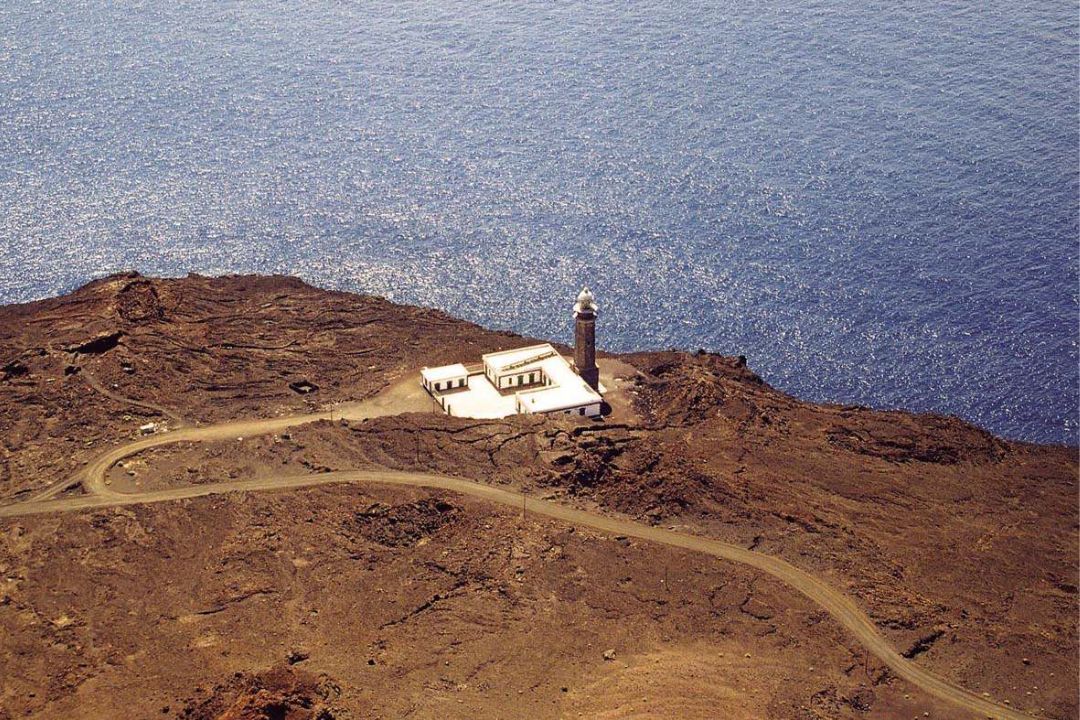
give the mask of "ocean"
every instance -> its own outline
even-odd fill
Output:
[[[129,268],[148,274],[288,273],[325,287],[381,294],[395,301],[433,306],[486,325],[564,341],[572,338],[570,308],[578,287],[588,284],[600,302],[598,344],[613,351],[676,347],[743,355],[769,383],[806,399],[956,414],[1012,439],[1077,443],[1078,403],[1080,94],[1076,3],[1044,0],[867,2],[863,0],[705,1],[375,1],[9,0],[0,5],[0,303],[22,302],[64,292],[102,274]]]

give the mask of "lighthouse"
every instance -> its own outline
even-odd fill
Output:
[[[488,419],[502,418],[517,414],[554,414],[593,418],[602,416],[605,406],[602,395],[595,353],[595,325],[597,310],[594,294],[586,287],[577,296],[574,307],[575,343],[573,362],[549,343],[492,352],[482,355],[480,364],[467,365],[460,363],[436,367],[424,367],[420,373],[421,385],[448,416]]]
[[[597,312],[597,307],[593,293],[585,286],[578,295],[574,306],[575,332],[575,342],[574,365],[579,376],[594,390],[598,390],[599,382],[599,370],[595,361],[595,327]]]

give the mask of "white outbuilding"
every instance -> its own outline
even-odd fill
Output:
[[[467,385],[468,371],[462,363],[431,368],[426,367],[422,369],[421,374],[423,387],[430,392],[447,391],[456,388],[463,388]]]

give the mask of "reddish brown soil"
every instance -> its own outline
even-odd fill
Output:
[[[13,716],[100,717],[137,705],[139,717],[201,708],[248,713],[260,692],[272,699],[293,692],[337,717],[534,716],[795,718],[957,716],[876,668],[821,612],[781,586],[742,568],[512,516],[457,497],[374,488],[338,488],[219,498],[0,523],[1,706]],[[1043,717],[1077,716],[1077,449],[1009,443],[953,418],[804,403],[768,387],[738,359],[703,354],[647,353],[621,357],[628,386],[617,399],[618,419],[595,424],[539,417],[480,422],[417,413],[350,424],[320,422],[278,436],[154,449],[111,471],[114,487],[134,489],[375,465],[458,474],[697,532],[782,556],[854,596],[896,646],[948,679]],[[0,497],[16,499],[65,477],[113,439],[130,435],[161,406],[191,422],[272,415],[370,395],[423,364],[471,359],[488,350],[527,342],[425,310],[315,289],[287,277],[155,280],[125,275],[100,281],[63,298],[0,310]],[[293,667],[315,675],[261,680],[294,650],[310,656]],[[289,387],[304,381],[318,387],[305,395]]]
[[[6,580],[2,610],[3,704],[13,717],[220,717],[228,708],[247,710],[280,695],[304,695],[336,717],[631,717],[636,713],[668,717],[857,718],[868,708],[888,716],[962,717],[889,676],[814,605],[766,577],[709,558],[525,517],[466,499],[407,490],[336,487],[292,492],[244,494],[7,522],[0,540],[0,565]],[[338,689],[324,695],[278,688],[261,697],[249,677],[289,660]]]
[[[258,673],[237,672],[229,681],[216,685],[185,704],[179,716],[187,720],[334,720],[340,713],[336,712],[332,700],[340,695],[340,689],[327,679],[317,677],[303,670],[297,670],[291,665],[306,658],[306,653],[295,651],[286,658],[286,663]]]
[[[192,423],[303,412],[328,403],[366,398],[409,370],[529,342],[515,335],[489,331],[434,310],[395,305],[379,298],[320,290],[293,278],[244,276],[213,279],[195,276],[177,280],[150,279],[128,273],[93,282],[70,295],[24,305],[0,307],[0,499],[23,497],[67,474],[119,437],[134,436],[142,423],[170,420],[159,412],[115,400],[94,389],[87,376],[112,393],[167,408]],[[305,382],[316,388],[304,394]]]

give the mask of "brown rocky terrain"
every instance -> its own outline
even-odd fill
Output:
[[[0,716],[89,717],[791,717],[968,717],[889,674],[819,608],[776,581],[734,564],[507,512],[447,493],[387,488],[331,486],[0,520]],[[370,467],[437,472],[508,486],[653,524],[672,526],[783,557],[853,597],[903,654],[954,682],[1043,718],[1077,715],[1077,449],[1006,442],[954,418],[805,403],[769,387],[738,358],[664,351],[606,358],[614,412],[601,422],[532,417],[482,422],[416,412],[361,421],[320,421],[273,435],[153,448],[109,470],[111,488],[140,491],[225,480]],[[0,310],[0,502],[16,502],[70,476],[89,460],[151,420],[172,426],[296,413],[371,396],[428,364],[462,360],[529,340],[380,299],[323,291],[289,278],[153,279],[126,274],[95,282],[66,297]]]

